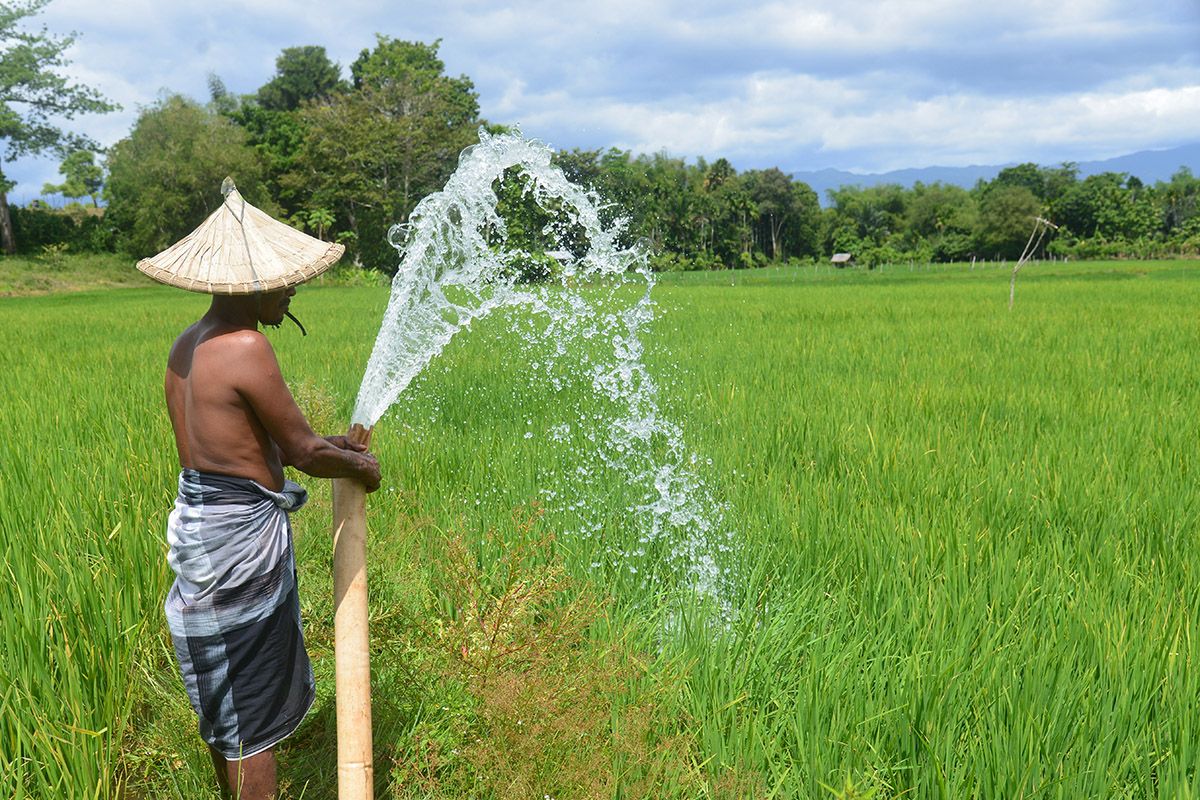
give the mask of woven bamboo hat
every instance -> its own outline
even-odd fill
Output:
[[[321,241],[273,218],[244,200],[229,177],[222,184],[223,204],[191,233],[155,256],[141,260],[136,265],[139,270],[159,282],[191,291],[212,294],[242,295],[275,290],[295,285],[317,276],[339,260],[345,251],[342,244]]]

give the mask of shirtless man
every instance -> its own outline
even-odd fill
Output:
[[[295,730],[312,702],[312,675],[300,627],[288,514],[305,502],[304,489],[284,478],[284,465],[319,478],[353,478],[373,492],[380,484],[379,464],[366,448],[340,436],[320,437],[314,433],[284,382],[272,346],[257,326],[280,324],[297,289],[290,287],[271,292],[246,295],[215,295],[207,313],[178,337],[170,352],[165,381],[166,400],[181,463],[180,494],[168,528],[171,566],[178,576],[165,605],[182,674],[224,794],[247,800],[276,796],[275,744]]]

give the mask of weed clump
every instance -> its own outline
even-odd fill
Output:
[[[398,777],[426,796],[464,796],[460,792],[503,800],[532,798],[579,798],[695,796],[698,780],[696,747],[679,720],[670,718],[668,696],[680,687],[661,662],[652,669],[626,639],[597,635],[610,624],[606,605],[594,589],[568,577],[557,557],[553,535],[540,530],[541,509],[536,506],[518,511],[507,533],[492,529],[475,543],[456,533],[443,535],[437,545],[441,551],[421,613],[409,621],[435,662],[440,679],[461,688],[463,701],[455,731],[416,729],[411,747],[397,760]],[[457,740],[447,753],[447,739]]]

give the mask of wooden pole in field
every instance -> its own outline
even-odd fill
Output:
[[[1009,310],[1013,308],[1015,297],[1015,283],[1018,272],[1025,263],[1032,258],[1048,229],[1058,230],[1058,226],[1051,222],[1039,216],[1034,216],[1035,224],[1025,248],[1015,265],[1011,274],[1010,285]],[[1034,239],[1034,235],[1038,233],[1036,243]]]
[[[373,776],[366,564],[366,543],[365,486],[352,479],[333,479],[333,557],[335,608],[336,709],[338,752],[338,800],[370,800],[373,796]],[[369,444],[371,430],[356,424],[351,426],[347,438],[355,443]]]

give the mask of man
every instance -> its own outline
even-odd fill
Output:
[[[288,464],[314,477],[356,479],[372,492],[380,485],[379,464],[364,448],[339,436],[321,438],[314,433],[284,382],[270,342],[259,330],[259,324],[278,326],[287,315],[295,285],[322,271],[339,258],[343,249],[290,230],[246,203],[227,180],[225,203],[193,234],[137,267],[161,282],[215,294],[207,313],[177,338],[170,352],[165,381],[166,401],[182,468],[175,508],[168,521],[169,563],[177,575],[164,606],[183,680],[225,795],[247,800],[276,796],[275,745],[295,731],[314,700],[314,685],[300,620],[289,514],[307,500],[306,490],[283,476]]]

